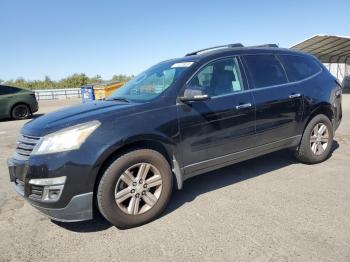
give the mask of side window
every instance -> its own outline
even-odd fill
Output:
[[[287,78],[281,64],[274,55],[246,55],[244,57],[253,82],[255,87],[255,88],[259,88],[288,83]]]
[[[321,71],[321,67],[312,59],[311,58],[294,55],[280,55],[281,62],[282,62],[287,73],[288,77],[290,81],[298,81],[304,79],[313,75]]]
[[[5,89],[3,86],[0,86],[0,95],[5,95],[6,94]]]
[[[204,67],[200,72],[191,79],[189,86],[192,89],[197,89],[210,96],[215,96],[233,93],[238,92],[243,90],[243,84],[240,71],[238,62],[236,58],[228,58],[213,62]]]
[[[18,89],[7,86],[0,86],[0,95],[6,95],[18,92],[17,89],[18,91]]]

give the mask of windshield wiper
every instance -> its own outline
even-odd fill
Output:
[[[129,103],[131,102],[127,99],[122,97],[117,97],[115,98],[110,98],[105,100],[108,101],[120,101]]]

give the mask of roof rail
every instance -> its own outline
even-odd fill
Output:
[[[196,51],[189,53],[188,53],[184,56],[188,56],[197,55],[199,53],[206,51],[217,49],[224,48],[230,48],[241,47],[245,47],[240,43],[235,43],[233,44],[223,45],[207,48]]]
[[[278,48],[278,45],[276,44],[265,44],[261,45],[249,46],[250,48],[255,47],[265,47]]]

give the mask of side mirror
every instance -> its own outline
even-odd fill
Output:
[[[179,100],[183,102],[198,101],[204,101],[210,99],[210,97],[201,90],[197,89],[195,89],[187,88],[184,93],[184,96],[179,98]]]

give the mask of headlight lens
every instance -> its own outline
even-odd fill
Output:
[[[38,144],[34,147],[32,154],[35,155],[55,153],[60,152],[74,150],[79,149],[80,147],[85,141],[92,133],[94,131],[100,126],[100,122],[96,120],[89,122],[73,126],[53,133],[49,134],[42,138]]]

